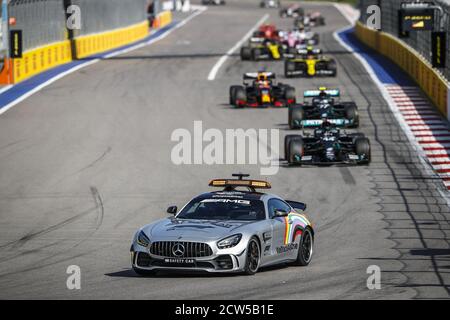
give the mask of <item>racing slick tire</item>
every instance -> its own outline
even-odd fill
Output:
[[[359,125],[359,115],[358,110],[355,104],[350,104],[346,107],[345,112],[347,121],[348,120],[353,120],[353,125],[350,126],[353,128],[357,128]]]
[[[299,164],[299,163],[295,161],[295,157],[298,156],[303,156],[304,152],[304,144],[303,140],[301,136],[299,136],[296,138],[291,140],[289,144],[288,153],[288,163],[291,164]]]
[[[251,53],[251,59],[254,61],[258,61],[261,54],[261,50],[258,48],[254,48]]]
[[[313,248],[314,238],[312,232],[310,228],[306,228],[303,232],[300,240],[298,252],[297,259],[294,263],[294,265],[299,266],[308,266],[312,258],[313,252]]]
[[[316,26],[323,26],[327,25],[325,23],[325,18],[323,17],[318,17],[316,22]]]
[[[298,129],[302,129],[302,124],[301,124],[304,119],[304,111],[303,107],[299,106],[290,106],[288,111],[289,113],[288,114],[289,128],[292,130]]]
[[[296,102],[296,93],[295,88],[290,86],[286,86],[285,89],[285,97],[286,103],[290,100]]]
[[[368,139],[364,137],[361,137],[356,139],[355,144],[356,154],[359,156],[365,155],[370,163],[371,160],[371,150],[370,143],[369,139]]]
[[[133,266],[133,271],[140,276],[152,276],[156,275],[156,271],[154,270],[145,270],[137,268]]]
[[[231,86],[229,91],[230,101],[230,105],[234,105],[236,102],[236,90],[237,88],[241,88],[241,86],[239,86],[233,85],[235,86]]]
[[[290,78],[293,76],[288,73],[291,72],[295,71],[296,66],[295,62],[287,60],[285,62],[285,76],[286,78]]]
[[[256,237],[252,237],[249,241],[246,252],[246,258],[244,270],[244,274],[249,275],[254,275],[258,270],[260,264],[261,256],[261,250],[259,242]]]
[[[251,48],[247,47],[242,47],[240,52],[241,60],[246,61],[246,60],[250,60],[252,56],[252,52]]]
[[[233,104],[234,106],[238,108],[241,107],[237,102],[238,100],[242,101],[247,102],[247,97],[245,89],[241,86],[237,86],[234,93],[235,95],[235,100]]]
[[[331,75],[331,77],[337,77],[337,64],[335,60],[333,59],[331,59],[328,64],[328,70],[334,72]]]
[[[320,41],[320,39],[319,34],[315,34],[312,38],[311,40],[315,41],[315,45],[318,45]]]
[[[284,146],[285,158],[284,160],[289,161],[289,148],[291,141],[302,137],[298,135],[287,135],[285,138],[284,142]]]

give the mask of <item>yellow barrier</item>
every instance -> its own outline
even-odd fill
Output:
[[[157,15],[153,23],[152,27],[157,28],[161,28],[171,23],[172,21],[172,12],[170,11],[163,11]]]
[[[387,33],[377,31],[366,27],[362,23],[358,22],[355,28],[355,32],[357,36],[362,42],[387,57],[402,68],[408,74],[412,77],[444,116],[450,117],[450,98],[449,94],[450,90],[450,84],[443,76],[436,72],[428,62],[410,47],[397,38]]]
[[[23,53],[23,57],[19,59],[11,59],[5,62],[5,66],[0,72],[0,84],[14,84],[59,65],[72,61],[71,52],[71,44],[69,40],[51,44],[27,51]],[[77,58],[83,58],[120,47],[143,39],[149,35],[149,28],[147,20],[143,22],[123,28],[96,34],[82,36],[75,39],[75,46]],[[172,13],[169,11],[164,11],[157,16],[157,27],[164,27],[172,22]]]
[[[22,58],[17,59],[13,59],[13,82],[16,83],[54,67],[71,61],[71,56],[70,41],[64,41],[41,47],[25,52]]]
[[[145,38],[149,33],[148,22],[146,21],[128,27],[97,34],[82,36],[75,39],[77,58],[84,58],[88,56],[109,50],[134,42]]]

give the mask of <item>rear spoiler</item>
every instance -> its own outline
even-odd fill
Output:
[[[304,92],[304,98],[310,98],[319,97],[321,92],[325,92],[328,96],[333,97],[340,97],[340,90],[336,89],[332,89],[328,90],[323,90],[325,91],[317,90],[308,90]]]
[[[244,80],[253,80],[257,79],[258,73],[245,73],[243,77]],[[267,79],[271,80],[272,79],[276,79],[276,75],[274,73],[270,72],[266,72]]]
[[[296,210],[305,211],[307,207],[308,206],[304,203],[293,201],[287,201],[289,200],[285,201],[293,208]]]

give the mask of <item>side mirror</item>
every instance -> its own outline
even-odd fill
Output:
[[[274,218],[283,217],[285,217],[289,215],[289,213],[285,211],[281,210],[276,210],[275,213]]]
[[[176,214],[178,209],[177,210],[177,206],[170,206],[169,208],[168,206],[167,213],[172,214]]]

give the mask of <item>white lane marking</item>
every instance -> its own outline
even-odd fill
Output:
[[[216,63],[211,70],[208,76],[208,80],[211,81],[215,80],[216,76],[218,72],[221,67],[226,61],[237,49],[241,47],[248,38],[250,38],[254,31],[265,21],[269,18],[269,14],[265,14],[261,19],[259,19],[257,23],[250,29],[248,33],[244,35],[244,37],[235,44],[232,48],[228,50],[226,54],[221,57]]]
[[[8,85],[0,89],[0,94],[4,93],[5,92],[14,86],[12,85]]]
[[[180,22],[174,27],[166,32],[155,38],[149,40],[143,43],[138,44],[122,50],[116,51],[112,53],[105,55],[100,58],[85,62],[57,75],[43,83],[14,100],[0,109],[0,115],[4,113],[11,108],[21,102],[58,80],[85,67],[89,66],[102,60],[102,59],[109,58],[126,53],[130,52],[143,47],[153,44],[153,43],[163,39],[171,33],[184,25],[195,17],[204,12],[208,8],[200,7],[199,9],[190,15]],[[0,92],[0,94],[5,91],[11,88],[13,86],[9,86],[6,90]]]

